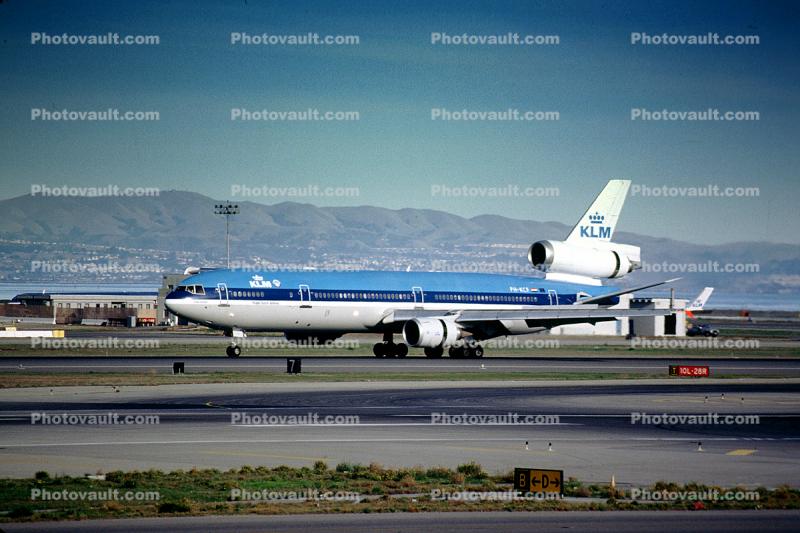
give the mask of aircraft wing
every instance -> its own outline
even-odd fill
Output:
[[[584,305],[594,303],[599,303],[614,297],[635,292],[649,288],[671,283],[682,278],[674,278],[672,279],[639,286],[627,289],[622,289],[617,291],[578,300],[574,305]]]
[[[508,310],[454,310],[447,312],[428,310],[393,310],[383,319],[384,323],[404,322],[416,318],[447,318],[466,327],[483,323],[524,320],[529,327],[552,327],[563,324],[582,323],[592,323],[613,320],[624,317],[663,316],[673,313],[671,309],[617,309],[588,304],[561,306],[533,306],[529,308]]]
[[[524,328],[530,328],[534,333],[538,328],[547,329],[562,325],[584,323],[596,324],[597,322],[610,321],[624,317],[663,316],[672,313],[671,309],[615,309],[589,304],[584,305],[552,306],[533,306],[529,308],[510,310],[453,310],[448,312],[425,310],[390,310],[381,322],[385,324],[402,323],[417,318],[431,318],[453,320],[479,340],[488,339],[508,334],[515,325],[524,320]]]

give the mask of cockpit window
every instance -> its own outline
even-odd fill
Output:
[[[179,291],[184,291],[188,292],[192,294],[205,295],[205,291],[203,285],[179,285],[176,290]]]

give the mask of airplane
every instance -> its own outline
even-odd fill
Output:
[[[713,287],[705,287],[697,297],[685,309],[687,318],[695,318],[695,313],[699,314],[710,313],[710,311],[705,311],[704,308],[714,289]]]
[[[282,332],[290,342],[326,343],[348,333],[376,333],[384,339],[373,346],[375,357],[406,357],[410,347],[423,348],[427,358],[441,358],[446,349],[450,358],[481,357],[485,354],[480,342],[497,337],[541,332],[558,325],[610,321],[623,317],[667,315],[670,309],[632,309],[612,308],[619,303],[619,296],[676,281],[668,280],[627,289],[602,286],[601,279],[619,279],[641,267],[639,247],[610,242],[630,185],[630,180],[610,180],[564,241],[544,240],[533,243],[528,250],[528,261],[543,277],[492,274],[392,271],[256,271],[244,269],[186,269],[189,276],[164,299],[168,311],[191,322],[221,330],[233,340],[226,350],[228,357],[238,357],[242,350],[235,339],[246,337],[246,332]],[[394,334],[401,334],[404,342],[394,343]]]

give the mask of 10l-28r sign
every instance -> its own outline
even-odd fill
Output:
[[[710,368],[706,366],[678,365],[669,365],[669,376],[688,377],[710,377]]]

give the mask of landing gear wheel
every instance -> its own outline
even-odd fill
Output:
[[[373,347],[373,353],[377,358],[381,358],[385,357],[384,347],[384,343],[376,343]]]
[[[241,353],[241,349],[239,346],[235,345],[231,345],[226,348],[226,354],[227,356],[232,358],[239,357]]]
[[[483,350],[481,346],[476,344],[471,346],[465,346],[463,349],[463,357],[470,358],[478,358],[483,356]]]
[[[432,348],[428,347],[424,348],[424,352],[427,358],[441,358],[444,351],[443,347],[439,346],[439,347]]]
[[[398,358],[404,358],[407,356],[408,352],[408,347],[405,343],[401,343],[396,345],[395,346],[395,353]]]
[[[465,356],[465,348],[463,347],[451,347],[448,353],[450,358],[458,359],[466,357]]]

